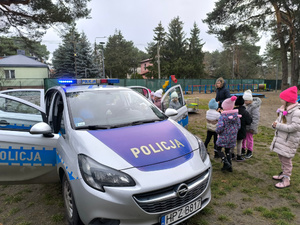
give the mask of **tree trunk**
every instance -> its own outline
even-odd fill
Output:
[[[272,2],[272,4],[275,10],[276,15],[277,31],[277,36],[280,43],[280,47],[282,66],[282,79],[281,90],[284,90],[289,87],[288,80],[288,63],[287,52],[287,48],[284,41],[284,36],[282,32],[282,20],[280,11],[278,5],[275,3],[277,2]]]
[[[292,84],[294,87],[294,85],[298,87],[299,73],[299,50],[295,50],[295,73],[292,79]]]

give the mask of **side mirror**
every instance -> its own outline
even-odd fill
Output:
[[[31,126],[30,133],[33,134],[42,134],[46,137],[53,137],[54,135],[52,134],[52,130],[50,126],[46,123],[44,122],[40,122],[36,124],[32,127]]]
[[[168,117],[175,116],[178,114],[178,111],[174,109],[168,108],[167,108],[165,112],[165,113]]]

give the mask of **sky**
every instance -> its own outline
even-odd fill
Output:
[[[116,30],[120,30],[125,40],[134,42],[134,46],[145,52],[148,44],[153,41],[154,34],[154,30],[158,25],[161,22],[166,32],[168,31],[168,26],[172,19],[178,16],[183,23],[183,29],[186,35],[186,39],[190,37],[190,32],[195,21],[200,30],[200,38],[204,44],[202,50],[211,52],[217,50],[222,50],[222,45],[214,35],[207,34],[208,26],[201,21],[206,18],[206,14],[213,11],[216,0],[128,0],[92,0],[87,6],[92,9],[91,14],[91,19],[82,19],[77,21],[77,28],[78,32],[84,32],[87,36],[91,44],[102,42],[107,42],[109,36],[114,35]],[[42,43],[46,45],[51,54],[50,59],[54,50],[57,49],[61,41],[58,30],[50,29],[43,38]]]

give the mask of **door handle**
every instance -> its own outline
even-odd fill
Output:
[[[5,120],[0,120],[0,125],[9,125],[9,123]]]

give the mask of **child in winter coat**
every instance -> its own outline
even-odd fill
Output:
[[[206,113],[207,127],[207,134],[206,139],[204,144],[205,144],[206,149],[212,137],[213,137],[214,149],[214,158],[218,158],[219,156],[216,149],[217,149],[216,143],[217,139],[216,127],[218,122],[219,116],[220,118],[220,114],[221,113],[217,112],[218,107],[218,103],[216,102],[215,98],[212,98],[209,103],[208,105],[209,109]]]
[[[271,145],[270,150],[275,152],[278,154],[281,165],[282,172],[278,175],[274,175],[272,179],[282,181],[274,185],[277,188],[285,188],[290,186],[290,178],[292,174],[292,158],[294,157],[298,147],[300,138],[300,113],[299,106],[297,102],[298,95],[297,92],[298,91],[296,85],[283,91],[280,95],[282,106],[277,110],[278,116],[275,122],[273,122],[272,126],[275,130],[275,134]]]
[[[239,130],[241,125],[240,120],[241,115],[238,115],[238,109],[234,109],[233,110],[235,101],[237,98],[236,96],[232,96],[232,97],[227,99],[223,101],[222,106],[223,110],[217,124],[216,133],[219,135],[216,143],[219,156],[221,157],[223,163],[223,167],[222,170],[232,172],[231,158],[231,154],[230,149],[235,147],[236,143],[238,130]],[[222,151],[222,147],[226,148],[225,149],[226,157]]]
[[[169,106],[169,108],[176,109],[176,110],[180,108],[181,106],[180,102],[178,100],[178,95],[176,91],[172,92],[171,96],[171,100]]]
[[[164,90],[161,89],[157,90],[154,94],[154,104],[160,109],[162,109],[161,102],[162,95],[163,91]]]
[[[246,136],[246,126],[251,124],[252,122],[252,118],[249,113],[246,109],[244,105],[244,100],[242,96],[238,96],[236,101],[235,102],[235,108],[233,109],[237,109],[239,114],[243,117],[240,118],[241,124],[241,128],[238,130],[236,147],[237,149],[237,155],[236,160],[237,162],[241,162],[245,160],[241,154],[242,150],[242,142],[243,140]]]
[[[246,90],[243,95],[243,98],[246,106],[246,110],[248,111],[252,118],[252,122],[251,124],[246,126],[246,136],[242,143],[242,154],[245,154],[245,151],[247,147],[247,152],[245,156],[246,160],[252,157],[253,153],[253,145],[254,147],[253,135],[258,133],[258,127],[260,116],[261,99],[257,97],[253,97],[252,94],[251,90]]]

